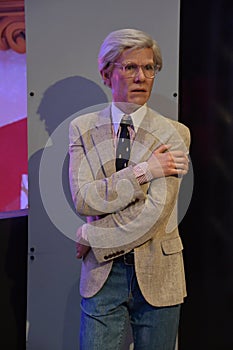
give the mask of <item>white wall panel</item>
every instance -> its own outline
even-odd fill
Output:
[[[53,131],[73,113],[94,104],[103,103],[110,99],[110,92],[102,83],[97,68],[97,55],[101,42],[110,31],[128,27],[141,29],[151,34],[158,42],[161,48],[164,60],[164,68],[157,76],[150,104],[153,108],[176,120],[178,107],[178,97],[174,97],[173,93],[178,91],[179,33],[179,0],[116,1],[102,0],[97,1],[83,0],[26,0],[27,61],[28,89],[28,133],[29,155],[29,198],[30,202],[29,221],[28,305],[28,350],[78,350],[79,312],[79,301],[78,282],[80,270],[80,262],[75,259],[74,241],[64,234],[64,230],[59,229],[47,213],[41,200],[41,190],[39,184],[39,169],[44,146],[50,136],[50,145],[54,143]],[[62,178],[68,205],[71,201],[68,187],[66,158],[64,164]],[[65,145],[68,145],[68,134],[67,123],[64,123],[61,136],[65,138]],[[60,198],[54,190],[54,205],[53,216],[58,213],[57,206]],[[62,225],[69,220],[65,210],[58,215]],[[43,191],[51,194],[51,187]],[[78,218],[77,223],[81,224],[83,218]],[[51,158],[53,158],[53,151],[51,145]]]

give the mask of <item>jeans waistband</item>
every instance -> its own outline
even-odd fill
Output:
[[[134,265],[134,252],[133,250],[131,251],[130,252],[120,256],[114,259],[115,262],[122,262],[126,265]]]

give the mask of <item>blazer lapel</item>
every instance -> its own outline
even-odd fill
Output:
[[[99,112],[97,117],[97,121],[94,129],[91,134],[92,143],[95,148],[97,156],[99,160],[100,166],[100,170],[102,170],[102,176],[100,171],[97,177],[107,177],[112,175],[115,171],[115,156],[114,139],[112,130],[111,111],[109,105],[107,108]]]
[[[148,108],[147,112],[141,124],[138,129],[134,142],[132,146],[130,160],[129,164],[136,164],[140,162],[146,161],[154,150],[158,148],[161,144],[165,144],[169,142],[169,140],[175,132],[174,128],[168,119],[164,117],[152,110]]]
[[[142,122],[137,131],[135,139],[132,146],[129,165],[130,164],[136,164],[143,161],[147,160],[153,150],[159,145],[159,141],[155,135],[156,135],[156,130],[158,129],[158,125],[156,123],[155,116],[151,112],[149,108]]]

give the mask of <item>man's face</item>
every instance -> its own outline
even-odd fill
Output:
[[[111,74],[109,78],[108,84],[112,91],[112,96],[113,102],[123,102],[132,103],[137,105],[141,105],[145,104],[148,100],[150,96],[154,80],[154,78],[149,78],[145,77],[142,68],[139,69],[134,77],[127,77],[122,69],[118,65],[114,65]],[[118,59],[116,63],[125,64],[132,63],[138,65],[144,65],[144,66],[149,64],[154,65],[153,52],[151,48],[142,48],[144,49],[125,50]]]

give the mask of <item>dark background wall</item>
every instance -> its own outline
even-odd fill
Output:
[[[1,281],[0,290],[0,349],[5,350],[26,350],[26,322],[27,268],[27,214],[22,216],[11,218],[0,218],[0,277]]]
[[[191,204],[187,214],[181,225],[181,229],[184,245],[186,273],[189,296],[184,304],[181,321],[179,342],[181,350],[229,350],[233,349],[232,329],[233,325],[233,189],[233,95],[233,2],[225,0],[211,0],[201,1],[183,0],[181,4],[180,61],[180,120],[190,127],[192,139],[191,155],[194,169],[194,190]]]
[[[233,83],[233,49],[232,45],[233,33],[233,16],[232,1],[220,0],[182,0],[181,5],[180,44],[180,120],[190,127],[192,138],[191,154],[194,171],[194,190],[191,205],[181,225],[181,232],[185,248],[184,254],[188,289],[188,297],[183,307],[180,327],[179,350],[233,350],[232,330],[233,322],[233,260],[232,256],[233,246],[233,165],[232,159],[233,143],[233,101],[232,97]],[[25,349],[26,301],[27,251],[27,216],[15,218],[0,219],[0,245],[1,249],[0,270],[1,281],[0,348],[12,350]]]

